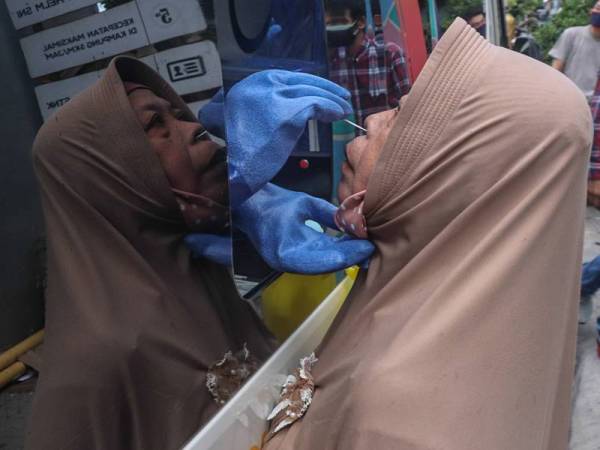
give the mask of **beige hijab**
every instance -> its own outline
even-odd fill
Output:
[[[102,78],[59,110],[41,129],[34,144],[34,162],[42,193],[48,239],[48,279],[44,365],[36,391],[26,448],[31,450],[134,449],[177,449],[218,410],[206,387],[206,369],[229,350],[238,351],[246,342],[252,354],[263,360],[272,350],[268,335],[247,304],[241,300],[225,268],[205,261],[193,262],[182,240],[187,230],[159,159],[153,152],[125,94],[124,80],[144,84],[195,120],[192,113],[170,87],[155,72],[137,60],[121,56],[112,61]]]
[[[317,355],[319,360],[314,369],[316,388],[313,401],[304,418],[266,444],[267,449],[313,450],[317,449],[566,450],[570,418],[570,392],[574,361],[587,161],[592,137],[589,109],[581,92],[563,74],[527,57],[489,44],[461,19],[455,21],[439,42],[413,88],[384,147],[368,186],[365,206],[369,235],[377,249],[368,271],[362,273]]]

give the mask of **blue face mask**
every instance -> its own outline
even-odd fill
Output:
[[[484,24],[477,28],[476,29],[476,30],[479,34],[485,38],[486,38],[486,24]]]
[[[600,27],[600,13],[592,13],[591,16],[590,22],[592,26],[596,27]]]

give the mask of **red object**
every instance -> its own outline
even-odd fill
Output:
[[[310,165],[309,161],[307,159],[303,159],[299,161],[299,167],[302,169],[308,169]]]
[[[397,9],[400,17],[401,26],[401,30],[404,36],[405,53],[408,63],[409,71],[413,84],[425,64],[427,58],[427,54],[418,0],[396,0]]]

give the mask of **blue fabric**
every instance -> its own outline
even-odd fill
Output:
[[[198,119],[203,126],[210,133],[220,138],[225,139],[224,104],[224,97],[223,88],[221,88],[206,105],[203,106],[198,112]]]
[[[347,90],[330,81],[310,74],[280,70],[268,70],[253,74],[234,85],[226,96],[224,109],[228,152],[230,200],[232,207],[238,206],[269,182],[281,169],[304,131],[309,120],[314,119],[324,122],[330,122],[341,119],[351,113],[350,94]]]
[[[184,240],[189,249],[191,250],[194,257],[199,258],[204,258],[225,266],[231,266],[232,262],[232,241],[230,236],[203,234],[196,233],[187,235]]]
[[[581,285],[581,289],[580,293],[582,297],[587,297],[593,295],[600,287],[600,256],[596,256],[593,260],[583,264],[582,273]]]
[[[333,219],[337,207],[324,200],[299,192],[290,191],[268,183],[266,186],[233,211],[234,225],[246,235],[269,266],[278,271],[306,274],[314,274],[334,272],[366,261],[374,251],[374,246],[367,240],[354,239],[347,236],[335,237],[316,231],[304,223],[310,219],[326,227],[337,229]],[[186,243],[196,257],[207,257],[223,264],[230,264],[231,260],[213,259],[213,255],[230,255],[230,243],[215,236],[194,234],[186,236]],[[216,250],[215,246],[222,246],[221,250]]]
[[[309,74],[279,70],[270,70],[253,74],[235,85],[224,98],[222,90],[198,112],[199,119],[209,132],[220,137],[226,134],[230,181],[230,194],[234,226],[245,234],[268,264],[275,270],[309,274],[333,272],[368,260],[374,249],[370,242],[347,237],[333,237],[314,230],[304,224],[308,219],[337,230],[333,220],[336,207],[325,201],[302,193],[289,191],[268,183],[282,167],[297,143],[310,119],[329,122],[341,119],[352,112],[349,92],[332,82]],[[186,243],[196,257],[204,257],[224,265],[231,265],[231,242],[229,237],[192,233],[185,238]]]

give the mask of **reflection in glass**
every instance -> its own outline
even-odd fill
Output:
[[[329,67],[329,78],[349,90],[351,94],[354,114],[348,119],[365,128],[365,119],[371,114],[397,107],[401,97],[408,93],[411,82],[405,55],[396,6],[393,1],[378,1],[326,0],[325,5],[325,16],[327,35]],[[341,168],[345,158],[345,147],[349,140],[366,132],[344,121],[333,123],[333,174],[334,198],[337,198],[337,186],[341,177]],[[382,18],[382,7],[385,13]]]
[[[255,2],[236,1],[226,2],[214,2],[217,30],[218,46],[223,66],[223,82],[226,95],[236,83],[254,73],[269,69],[281,69],[312,74],[327,78],[327,59],[323,7],[322,0],[299,1],[285,0],[264,0]],[[273,183],[288,189],[305,192],[317,197],[329,199],[332,191],[331,158],[331,129],[329,125],[311,121],[295,144],[290,157],[273,179]],[[263,280],[265,284],[276,277],[272,269],[258,255],[255,249],[241,232],[236,231],[234,227],[233,269],[243,294]],[[260,291],[260,287],[249,294]]]
[[[327,29],[329,72],[330,79],[343,86],[351,92],[356,124],[363,126],[367,117],[371,114],[398,106],[400,98],[410,90],[410,80],[404,53],[401,46],[385,37],[380,11],[379,2],[361,2],[328,0],[325,4],[325,17]]]
[[[290,222],[270,220],[271,215],[283,215],[292,218],[297,211],[290,206],[305,200],[277,190],[281,187],[330,201],[336,198],[345,143],[350,139],[365,132],[365,119],[371,114],[396,107],[411,87],[395,1],[389,0],[378,1],[266,0],[251,3],[236,0],[229,2],[214,2],[218,42],[223,68],[223,78],[228,120],[236,119],[235,123],[227,123],[230,162],[237,157],[231,146],[240,144],[235,127],[243,126],[252,129],[254,135],[244,135],[249,148],[257,142],[268,141],[267,137],[256,134],[267,129],[276,134],[275,128],[264,127],[264,113],[276,116],[285,109],[273,96],[268,104],[253,101],[239,102],[239,91],[235,85],[249,76],[268,69],[281,69],[315,75],[335,82],[352,94],[346,112],[332,125],[325,120],[309,120],[297,141],[279,143],[291,154],[272,180],[273,184],[257,192],[247,189],[236,190],[235,182],[240,176],[234,164],[230,165],[233,242],[233,269],[240,292],[248,298],[259,298],[264,288],[275,280],[277,292],[291,292],[301,285],[305,298],[320,283],[314,279],[304,284],[290,281],[288,277],[278,279],[279,271],[306,273],[323,273],[310,267],[315,262],[307,259],[290,263],[294,270],[281,269],[292,259],[289,253],[281,252],[288,260],[267,264],[267,253],[276,254],[279,249],[256,248],[257,238],[250,242],[248,228],[253,233],[270,233],[283,236],[287,242],[303,239],[304,223],[301,230]],[[252,162],[257,172],[263,165],[272,164],[281,149],[273,147],[272,154]],[[249,195],[261,205],[249,212],[237,208]],[[268,200],[271,194],[286,198],[285,205],[275,205]],[[336,275],[331,274],[323,281],[329,290],[335,283]],[[237,113],[250,103],[255,105],[253,113]],[[253,215],[254,223],[250,228],[244,215]],[[277,86],[287,86],[284,77],[278,80]],[[332,205],[327,215],[333,217],[336,208]],[[283,282],[288,283],[288,291],[279,288]],[[253,119],[261,123],[261,127],[252,127]],[[298,105],[303,100],[292,95]],[[383,7],[386,12],[384,20],[380,11]],[[249,86],[248,80],[238,86]],[[282,243],[272,242],[273,247]]]

